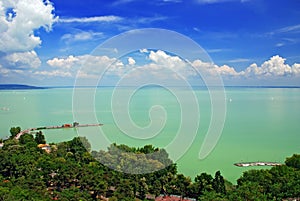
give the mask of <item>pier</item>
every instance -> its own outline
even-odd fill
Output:
[[[33,132],[34,131],[44,130],[51,129],[55,129],[72,128],[89,127],[101,126],[104,124],[80,124],[77,122],[72,123],[74,124],[64,124],[60,126],[49,126],[34,128],[30,128],[22,131],[15,136],[15,139],[19,139],[22,135],[27,133],[29,134]]]
[[[258,166],[279,166],[283,164],[276,162],[242,162],[240,163],[235,163],[234,165],[239,167],[243,167]]]

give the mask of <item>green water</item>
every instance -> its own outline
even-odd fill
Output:
[[[221,137],[212,152],[205,159],[200,160],[198,155],[211,119],[211,103],[208,92],[203,89],[194,89],[193,93],[197,99],[199,109],[200,125],[190,147],[183,147],[185,143],[183,138],[182,147],[179,143],[172,151],[188,148],[186,153],[177,161],[179,171],[192,177],[202,172],[207,172],[212,174],[219,169],[228,180],[234,182],[247,168],[234,167],[233,163],[244,161],[271,161],[284,162],[286,156],[300,152],[300,89],[296,88],[226,88],[226,102],[227,110],[224,128]],[[137,91],[132,97],[127,107],[123,107],[122,101],[126,101],[119,97],[117,101],[112,105],[113,88],[97,88],[93,107],[85,107],[75,106],[79,116],[80,123],[96,123],[93,114],[98,122],[105,124],[100,128],[81,128],[79,134],[87,137],[95,150],[107,145],[104,141],[122,143],[134,146],[142,146],[146,144],[152,144],[158,147],[165,147],[172,143],[177,136],[176,134],[182,123],[182,112],[181,108],[182,104],[195,107],[188,99],[180,100],[170,92],[161,88],[148,88]],[[73,118],[72,105],[73,89],[65,89],[0,91],[0,130],[0,138],[9,135],[9,129],[13,126],[20,126],[25,129],[34,127],[56,125],[71,123],[79,118]],[[69,140],[78,135],[76,129],[49,130],[44,131],[48,142],[56,142]],[[134,136],[124,130],[131,129],[130,125],[126,128],[120,128],[115,121],[112,110],[118,110],[117,117],[121,119],[126,116],[128,111],[134,125],[147,129],[138,131]],[[165,125],[154,134],[150,135],[154,131],[146,127],[152,123],[149,113],[152,107],[153,117],[152,122],[155,127],[165,120]],[[77,98],[83,102],[90,97],[86,94],[93,93],[95,89],[81,89]],[[185,90],[180,88],[179,93],[184,96],[188,97]],[[187,129],[185,136],[193,135],[192,130]],[[189,121],[193,122],[194,118],[191,114]],[[3,106],[10,109],[3,111]],[[193,112],[196,108],[188,108]],[[159,104],[161,108],[154,107]],[[124,88],[125,93],[129,89]]]

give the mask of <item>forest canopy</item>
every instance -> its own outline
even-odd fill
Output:
[[[30,134],[25,134],[18,140],[11,138],[4,141],[4,145],[0,151],[0,200],[103,200],[107,198],[111,200],[153,200],[159,196],[173,195],[200,200],[280,200],[300,197],[300,155],[296,154],[286,159],[285,164],[268,169],[245,171],[237,181],[237,185],[232,184],[225,179],[219,170],[213,175],[205,173],[200,173],[194,179],[177,172],[177,165],[170,160],[167,152],[163,149],[148,145],[139,148],[113,144],[105,151],[91,151],[91,146],[86,138],[77,137],[67,142],[45,144],[45,138],[40,131],[34,136]],[[12,137],[20,129],[14,127],[11,131]]]

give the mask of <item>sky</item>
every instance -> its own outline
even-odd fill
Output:
[[[1,0],[0,5],[0,84],[15,83],[42,86],[72,86],[80,79],[80,84],[85,85],[101,84],[106,85],[114,85],[124,79],[131,81],[126,83],[138,83],[145,80],[156,83],[164,81],[170,84],[179,84],[181,79],[194,85],[203,84],[202,80],[212,80],[219,76],[225,85],[292,86],[300,86],[300,0],[276,0],[272,1],[266,0],[105,0]],[[191,44],[193,42],[198,45],[198,49]],[[124,54],[126,47],[131,51]]]

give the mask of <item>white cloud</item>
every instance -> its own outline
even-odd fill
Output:
[[[290,32],[299,33],[300,31],[300,24],[298,24],[296,25],[284,27],[280,29],[279,29],[272,33],[285,33]]]
[[[236,58],[238,59],[234,59],[227,61],[230,63],[235,63],[248,62],[250,61],[250,59],[242,58]]]
[[[225,76],[236,76],[244,74],[240,72],[241,73],[236,72],[234,68],[227,65],[222,65],[224,66],[216,67],[216,71],[220,74],[218,75]]]
[[[260,67],[255,64],[250,65],[245,71],[245,76],[249,77],[253,76],[260,77],[264,77],[277,76],[275,77],[282,76],[287,76],[296,75],[293,71],[292,67],[287,64],[285,64],[285,59],[277,55],[272,57],[269,60],[264,62]]]
[[[24,52],[12,53],[7,55],[3,58],[4,62],[8,62],[6,63],[9,67],[14,68],[25,69],[36,68],[40,67],[41,63],[41,62],[38,56],[34,50],[28,52]]]
[[[181,0],[163,0],[163,2],[177,3],[181,3],[183,1]]]
[[[171,55],[161,50],[154,51],[140,50],[141,53],[145,53],[149,62],[140,66],[133,57],[127,57],[128,64],[124,65],[121,61],[115,58],[110,58],[106,56],[93,56],[89,55],[73,56],[72,55],[65,58],[54,58],[46,62],[53,67],[60,68],[57,70],[48,72],[40,72],[39,75],[56,76],[66,76],[76,75],[80,78],[84,78],[99,79],[102,73],[109,76],[113,76],[121,78],[127,78],[133,83],[137,80],[150,80],[148,81],[163,80],[169,82],[170,80],[174,80],[183,79],[199,79],[199,75],[198,72],[200,72],[202,77],[209,76],[205,78],[213,78],[220,75],[225,80],[234,81],[235,79],[246,83],[248,79],[271,81],[277,79],[288,79],[291,77],[297,78],[300,74],[300,64],[294,64],[291,66],[285,63],[285,59],[277,55],[264,62],[259,66],[256,64],[252,64],[243,71],[237,72],[234,67],[227,65],[219,66],[215,64],[201,61],[202,60],[195,60],[188,63],[176,55]]]
[[[73,34],[64,34],[61,38],[61,40],[63,40],[69,43],[69,42],[84,41],[88,40],[92,40],[96,38],[103,37],[103,33],[101,32],[84,31],[81,31],[81,32]]]
[[[71,55],[66,58],[54,58],[50,60],[47,61],[47,64],[53,67],[65,68],[69,69],[74,66],[74,63],[80,60],[72,55]]]
[[[198,0],[197,2],[201,4],[212,4],[217,3],[232,2],[239,2],[243,3],[248,1],[244,0]]]
[[[147,24],[158,21],[163,21],[169,18],[165,16],[154,16],[152,17],[143,17],[135,19],[134,18],[134,22],[140,23],[143,24]]]
[[[108,16],[97,16],[91,17],[75,18],[67,18],[59,19],[59,22],[66,23],[83,23],[100,22],[113,22],[120,21],[124,18],[118,16],[110,15]]]
[[[92,77],[99,76],[103,71],[107,69],[108,70],[107,72],[112,74],[113,71],[116,74],[120,73],[120,69],[123,69],[124,66],[123,63],[114,58],[110,58],[106,56],[97,56],[87,55],[75,56],[71,55],[65,58],[54,58],[50,60],[47,61],[47,64],[52,67],[61,69],[65,72],[68,72],[74,74],[72,75],[76,75],[78,72],[78,76],[88,78],[88,77]]]
[[[211,75],[215,75],[219,74],[225,78],[232,77],[233,76],[237,78],[247,78],[264,79],[281,78],[285,78],[293,76],[294,77],[300,76],[300,64],[294,64],[291,66],[285,63],[285,59],[277,55],[272,57],[266,61],[260,66],[254,63],[252,64],[243,71],[237,72],[234,68],[227,65],[219,66],[215,64],[207,63],[197,60],[193,61],[192,64],[195,68],[200,68]]]
[[[133,65],[137,62],[131,57],[129,57],[128,59],[128,63],[129,65]]]
[[[160,50],[156,51],[150,51],[149,58],[154,64],[152,65],[150,69],[165,69],[173,71],[173,75],[177,74],[176,76],[181,75],[179,76],[188,77],[192,75],[195,75],[196,73],[191,66],[189,66],[187,62],[182,60],[181,58],[177,56],[173,56],[169,55],[165,52]]]
[[[122,4],[125,4],[130,3],[136,0],[118,0],[114,2],[113,1],[112,6],[118,6]]]
[[[8,77],[8,75],[10,72],[10,70],[2,67],[2,65],[0,65],[0,76],[3,76]]]
[[[286,44],[284,43],[278,43],[274,46],[278,47],[282,47]]]
[[[292,72],[295,76],[296,75],[300,76],[300,64],[296,63],[292,65],[291,70],[292,68]]]
[[[215,64],[206,62],[202,62],[201,60],[196,60],[192,62],[192,64],[195,68],[201,72],[202,72],[206,75],[211,76],[221,75],[222,76],[238,76],[244,73],[239,72],[241,73],[236,72],[234,68],[227,65],[219,66]]]
[[[0,38],[0,51],[5,52],[24,51],[24,52],[33,50],[35,47],[39,46],[42,42],[40,38],[34,31],[42,27],[46,29],[47,31],[51,30],[53,24],[57,19],[52,12],[53,12],[54,8],[49,1],[37,0],[6,0],[0,2],[0,29],[1,33]]]
[[[207,52],[210,53],[218,53],[222,52],[231,51],[230,49],[208,49]]]
[[[142,53],[148,53],[148,50],[146,49],[140,49],[139,52]]]
[[[40,76],[53,77],[72,77],[74,76],[70,73],[72,72],[67,72],[59,70],[56,70],[52,71],[38,71],[34,72],[34,75]]]

